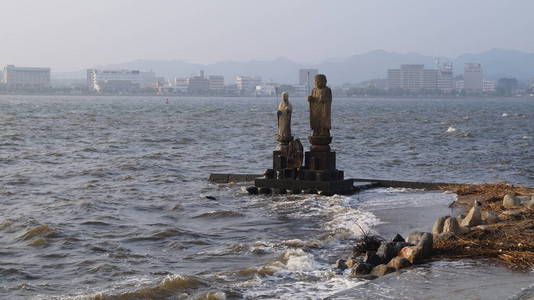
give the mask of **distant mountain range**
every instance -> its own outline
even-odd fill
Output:
[[[402,64],[425,64],[425,68],[435,68],[437,58],[414,53],[401,54],[380,50],[376,50],[362,54],[354,55],[338,61],[327,61],[314,65],[303,65],[284,58],[279,58],[269,61],[255,61],[240,62],[232,61],[209,64],[195,64],[177,60],[137,60],[125,63],[97,66],[102,69],[134,69],[144,71],[153,71],[158,75],[169,79],[197,74],[200,70],[204,70],[208,74],[224,75],[227,83],[232,82],[237,75],[261,76],[264,81],[273,81],[279,83],[288,83],[292,84],[298,82],[298,69],[303,68],[317,68],[322,73],[327,74],[330,84],[334,86],[346,83],[358,83],[370,79],[387,77],[387,69],[397,68]],[[463,75],[463,65],[467,62],[482,63],[485,79],[497,79],[503,77],[514,77],[522,81],[534,77],[534,53],[529,53],[513,50],[494,49],[476,54],[465,54],[455,58],[441,57],[442,62],[446,60],[454,64],[454,75]],[[52,73],[55,79],[85,78],[85,71],[64,73]]]

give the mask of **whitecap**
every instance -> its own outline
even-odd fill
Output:
[[[457,129],[451,126],[452,127],[449,127],[446,131],[446,133],[452,133],[457,131]]]

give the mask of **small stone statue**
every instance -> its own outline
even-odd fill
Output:
[[[281,98],[278,108],[277,115],[278,122],[277,137],[277,141],[279,142],[278,149],[282,151],[287,152],[287,148],[288,144],[293,138],[291,134],[291,124],[292,106],[288,101],[289,96],[287,92],[283,92]]]
[[[310,125],[313,132],[312,137],[330,137],[331,121],[331,113],[332,93],[330,88],[326,86],[327,80],[325,74],[317,74],[315,78],[316,87],[312,89],[312,94],[308,98],[310,110]]]

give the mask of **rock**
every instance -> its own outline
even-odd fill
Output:
[[[382,243],[378,249],[376,253],[381,259],[382,262],[385,263],[389,262],[389,260],[390,260],[397,255],[396,250],[395,243]]]
[[[405,242],[405,240],[401,235],[397,233],[393,239],[392,238],[392,242],[396,243],[399,242]]]
[[[374,275],[380,277],[385,275],[396,271],[396,269],[390,267],[384,264],[382,264],[373,268],[371,272],[371,275]]]
[[[347,259],[345,263],[347,266],[347,267],[351,268],[356,264],[359,262],[357,260],[353,258],[348,258],[350,259]]]
[[[365,256],[363,260],[363,262],[369,264],[373,266],[373,267],[378,265],[382,263],[382,258],[378,255],[377,255],[375,251],[368,251]]]
[[[398,257],[394,257],[387,265],[389,267],[393,268],[397,270],[411,266],[411,264],[406,258],[397,256]]]
[[[470,227],[460,226],[460,234],[464,234],[470,232],[471,230],[471,228]]]
[[[301,194],[302,190],[300,189],[292,189],[291,192],[291,194],[295,195],[300,194]]]
[[[499,217],[495,216],[489,216],[485,219],[485,223],[489,225],[498,223],[500,221]]]
[[[270,188],[262,187],[259,189],[259,193],[262,194],[266,195],[270,195],[272,192]]]
[[[521,210],[509,210],[502,212],[499,216],[499,218],[503,218],[510,217],[514,218],[516,217],[520,217],[522,213]]]
[[[398,242],[394,244],[395,249],[394,254],[395,252],[395,256],[397,256],[399,252],[400,252],[402,248],[409,246],[413,246],[414,245],[406,242]]]
[[[419,246],[408,246],[410,247],[405,247],[400,250],[399,256],[407,259],[410,263],[415,264],[421,262],[422,258],[423,248]]]
[[[422,247],[423,251],[422,254],[424,258],[427,258],[431,256],[433,249],[433,237],[431,233],[424,233],[421,238],[417,246],[420,247]]]
[[[497,213],[493,211],[489,210],[491,211],[482,211],[482,218],[485,219],[491,216],[497,216]]]
[[[250,186],[252,187],[247,187],[246,190],[249,194],[253,195],[257,195],[259,192],[258,188],[254,186]]]
[[[407,242],[413,245],[417,245],[419,242],[421,238],[424,233],[422,232],[412,232],[408,237]]]
[[[438,235],[433,235],[433,238],[434,242],[441,241],[445,241],[453,239],[455,235],[449,232],[445,232],[447,233],[436,234]]]
[[[485,231],[489,229],[490,227],[487,225],[479,225],[475,227],[474,228],[474,229],[479,230]]]
[[[365,263],[359,263],[355,265],[354,265],[351,272],[352,275],[364,275],[368,274],[372,271],[373,267],[372,265]]]
[[[471,227],[476,226],[482,224],[481,211],[479,206],[473,206],[465,218],[461,223],[461,226],[467,227]]]
[[[531,198],[531,200],[525,205],[529,208],[534,208],[534,194]]]
[[[460,232],[460,226],[456,218],[450,217],[444,221],[444,223],[442,233],[449,233],[455,235],[459,234]]]
[[[447,218],[449,218],[449,216],[441,216],[443,217],[439,217],[435,222],[432,229],[432,233],[435,234],[439,234],[443,232],[444,223]]]
[[[345,260],[343,259],[338,259],[336,262],[335,267],[336,269],[345,270],[348,268],[348,267]]]
[[[508,194],[504,196],[503,201],[503,206],[506,208],[510,208],[521,205],[521,201],[517,196],[510,194]]]

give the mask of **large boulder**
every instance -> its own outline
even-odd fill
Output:
[[[365,263],[359,263],[355,265],[352,268],[351,274],[354,275],[364,275],[368,274],[372,271],[373,267],[372,265]]]
[[[427,258],[431,256],[433,248],[433,235],[430,233],[424,233],[421,238],[417,246],[420,247],[422,247],[423,250],[422,255],[424,258]]]
[[[412,264],[416,264],[421,262],[423,255],[423,248],[419,246],[408,246],[410,247],[405,247],[400,251],[399,256],[405,258]]]
[[[448,217],[444,222],[442,233],[449,233],[454,235],[458,235],[460,232],[460,226],[457,219],[453,217]]]
[[[503,206],[506,208],[510,208],[514,207],[519,206],[521,205],[521,201],[519,197],[516,196],[511,194],[508,194],[504,196],[503,201]]]
[[[467,227],[471,227],[479,225],[483,224],[482,223],[481,210],[479,206],[476,205],[471,208],[466,217],[462,220],[461,225],[462,226]]]
[[[439,234],[443,232],[444,223],[447,218],[449,218],[449,216],[441,216],[443,217],[439,217],[435,222],[432,229],[432,233],[435,234]]]
[[[336,261],[335,268],[343,271],[344,270],[348,268],[348,267],[345,260],[343,259],[339,259]]]
[[[393,258],[387,265],[389,267],[393,268],[397,270],[411,266],[411,264],[406,258],[397,256],[398,257]]]
[[[396,243],[401,242],[405,242],[405,240],[401,235],[397,233],[393,239],[392,238],[392,242]]]
[[[382,262],[385,263],[389,262],[389,260],[390,260],[397,255],[396,250],[396,243],[388,242],[390,243],[382,243],[378,249],[376,253],[381,259]]]
[[[377,255],[375,251],[368,251],[364,257],[363,262],[369,264],[373,266],[373,267],[378,265],[382,263],[383,258],[378,255]]]
[[[425,232],[411,232],[407,239],[407,242],[413,245],[417,245],[419,242],[421,238],[424,233]]]
[[[379,277],[396,271],[397,270],[384,264],[382,264],[373,268],[371,272],[371,275],[374,275]]]

